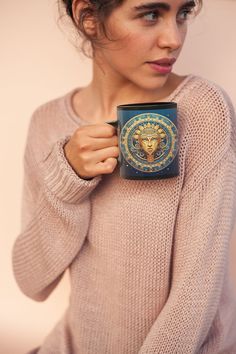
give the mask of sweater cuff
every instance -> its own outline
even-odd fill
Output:
[[[77,203],[89,195],[98,184],[103,177],[100,175],[88,180],[83,179],[79,177],[70,165],[66,158],[63,147],[67,142],[70,138],[70,135],[64,138],[57,141],[53,147],[53,148],[43,163],[43,178],[44,182],[47,187],[56,197],[65,202],[70,203]]]

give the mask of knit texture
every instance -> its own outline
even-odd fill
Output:
[[[75,130],[81,125],[89,123],[79,118],[72,109],[71,100],[76,89],[37,108],[30,122],[24,157],[24,183],[22,197],[22,228],[13,246],[13,267],[16,280],[23,293],[36,301],[45,301],[61,279],[65,271],[69,268],[71,283],[71,294],[68,309],[41,346],[39,354],[193,354],[236,354],[236,297],[229,271],[229,244],[233,230],[236,206],[236,140],[235,113],[231,102],[224,90],[214,83],[195,75],[188,75],[167,99],[178,103],[179,155],[180,175],[169,179],[153,180],[126,180],[119,177],[119,165],[112,174],[99,176],[85,181],[77,175],[66,160],[63,147]]]

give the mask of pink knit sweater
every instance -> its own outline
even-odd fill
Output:
[[[71,293],[68,309],[41,346],[39,354],[142,354],[146,353],[173,354],[236,354],[236,297],[228,270],[229,256],[229,242],[233,231],[236,203],[236,139],[235,114],[230,99],[220,87],[198,76],[189,75],[167,99],[178,103],[180,176],[174,178],[159,180],[126,180],[119,177],[119,167],[110,175],[99,176],[87,181],[79,178],[69,165],[64,154],[63,146],[79,125],[89,123],[81,120],[74,112],[71,103],[72,96],[76,89],[39,107],[34,113],[30,123],[24,158],[25,173],[22,206],[22,229],[15,242],[13,250],[13,267],[16,280],[23,293],[37,301],[45,301],[60,281],[66,269],[70,271]]]

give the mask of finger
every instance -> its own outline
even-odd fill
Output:
[[[93,153],[93,157],[92,157],[94,162],[97,163],[105,160],[111,157],[116,158],[119,156],[119,148],[117,146],[113,147],[115,146],[111,147],[110,147],[99,150],[97,150],[94,152]]]
[[[97,163],[95,166],[96,175],[97,174],[109,174],[113,172],[118,162],[116,158],[107,158],[105,161]]]
[[[96,138],[109,138],[116,134],[116,128],[113,126],[109,124],[104,123],[104,124],[87,125],[86,128],[88,135],[88,136]]]
[[[117,135],[112,136],[114,137],[108,138],[89,138],[89,143],[91,150],[95,151],[96,150],[104,149],[105,148],[114,146],[118,146],[118,139]]]

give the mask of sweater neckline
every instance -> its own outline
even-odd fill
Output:
[[[64,103],[66,111],[70,119],[71,119],[76,123],[80,122],[84,124],[91,124],[91,122],[85,120],[80,117],[75,111],[72,104],[73,95],[78,92],[81,88],[82,87],[75,87],[67,93],[64,97]],[[183,88],[194,76],[193,74],[188,74],[181,82],[169,95],[165,97],[163,101],[157,101],[155,102],[160,102],[173,101],[173,99],[177,97],[180,92]]]

